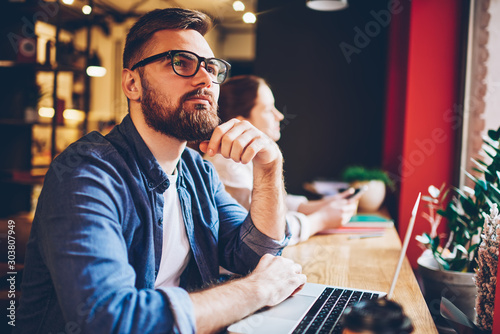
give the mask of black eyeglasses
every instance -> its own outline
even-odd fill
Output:
[[[192,52],[183,50],[171,50],[159,54],[148,57],[138,62],[132,66],[131,70],[144,66],[148,64],[166,57],[170,59],[173,70],[176,74],[182,77],[191,77],[197,74],[201,63],[205,62],[205,68],[211,77],[213,83],[220,84],[224,82],[231,67],[229,63],[224,60],[216,58],[207,58],[201,57]]]

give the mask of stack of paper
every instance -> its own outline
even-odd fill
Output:
[[[361,233],[365,234],[372,233],[383,233],[385,229],[394,225],[393,220],[384,217],[379,215],[373,214],[359,214],[352,217],[350,221],[346,224],[340,227],[326,230],[320,232],[320,234],[352,234]]]

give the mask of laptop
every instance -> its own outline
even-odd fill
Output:
[[[306,283],[301,291],[275,306],[263,309],[231,325],[227,329],[228,333],[261,334],[269,333],[278,334],[319,333],[342,333],[342,327],[339,321],[344,311],[350,306],[361,301],[385,297],[391,300],[412,232],[421,195],[420,192],[414,206],[399,258],[395,273],[388,293],[377,291],[353,289],[320,284]]]

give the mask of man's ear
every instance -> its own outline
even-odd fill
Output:
[[[140,101],[142,94],[142,89],[139,77],[137,73],[132,71],[128,69],[122,69],[122,90],[129,100],[134,101]]]

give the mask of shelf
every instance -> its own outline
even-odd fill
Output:
[[[0,68],[31,68],[36,71],[45,72],[64,72],[85,73],[85,69],[80,67],[65,65],[54,66],[48,65],[44,65],[36,63],[17,63],[11,60],[0,60]]]
[[[85,69],[79,67],[67,65],[60,65],[55,67],[53,66],[36,64],[35,69],[35,70],[45,72],[53,72],[57,71],[62,72],[70,72],[81,73],[85,73]]]
[[[27,122],[21,119],[0,119],[0,125],[6,125],[25,126],[30,126],[37,125],[37,123],[29,122]]]
[[[0,119],[0,125],[26,126],[35,126],[52,127],[51,119],[49,122],[27,122],[21,119]],[[81,123],[79,124],[68,123],[69,124],[57,124],[57,127],[73,129],[80,129],[82,125]]]
[[[7,39],[0,43],[3,52],[0,56],[0,75],[6,84],[0,95],[2,103],[0,122],[0,139],[7,144],[0,151],[0,155],[7,158],[0,160],[0,180],[2,191],[0,195],[0,217],[10,217],[21,211],[29,211],[33,209],[46,173],[51,162],[59,153],[85,133],[86,121],[69,119],[72,113],[64,114],[65,110],[74,108],[89,113],[90,78],[85,72],[90,49],[91,27],[105,23],[95,12],[88,16],[83,14],[80,9],[74,6],[67,6],[60,2],[41,0],[26,0],[15,2],[7,1],[0,13],[0,31],[5,35],[11,33],[28,38],[37,43],[36,56],[32,55],[31,49],[13,48]],[[28,110],[28,106],[41,106],[53,109],[54,118],[40,117],[38,107]],[[25,29],[34,30],[38,20],[42,20],[54,28],[43,25],[38,26],[37,37],[33,35],[26,36]],[[87,32],[86,44],[80,44],[74,42],[84,37]]]
[[[0,171],[0,181],[6,183],[11,183],[29,185],[39,185],[43,184],[43,181],[48,168],[35,168],[29,171],[14,170],[6,171]]]

